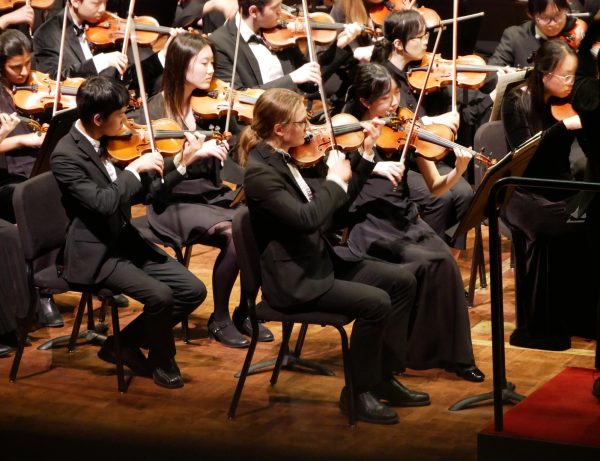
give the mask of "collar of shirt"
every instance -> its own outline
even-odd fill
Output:
[[[78,119],[75,123],[75,127],[90,143],[94,148],[97,153],[98,153],[101,146],[101,145],[100,141],[93,138],[88,135],[85,131],[82,124],[80,119]]]
[[[256,35],[256,33],[247,25],[243,19],[240,22],[240,16],[238,11],[234,19],[236,25],[240,24],[240,34],[243,39],[247,43],[251,36]]]

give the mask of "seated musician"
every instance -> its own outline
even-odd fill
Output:
[[[350,198],[356,194],[374,167],[372,149],[381,129],[381,122],[366,122],[362,125],[366,133],[363,145],[364,150],[352,168],[349,161],[339,155],[331,154],[319,187],[312,187],[303,179],[290,155],[293,148],[303,144],[307,125],[307,112],[301,96],[287,89],[268,89],[256,102],[254,122],[242,135],[240,141],[241,151],[247,159],[244,180],[247,202],[261,255],[262,294],[272,307],[285,312],[310,311],[327,311],[345,314],[355,319],[352,329],[350,351],[358,420],[379,424],[392,424],[398,422],[397,415],[389,406],[422,406],[431,403],[426,393],[408,390],[392,376],[404,359],[409,311],[414,302],[416,283],[409,271],[400,266],[370,259],[343,259],[334,252],[322,233],[337,225],[330,218],[343,211]],[[348,392],[343,388],[340,398],[340,408],[343,413],[348,412]]]
[[[196,162],[188,170],[188,177],[174,189],[167,207],[162,203],[147,208],[148,222],[158,234],[166,237],[182,246],[188,241],[218,247],[220,251],[213,268],[213,283],[214,311],[209,318],[208,327],[210,337],[227,347],[247,347],[250,341],[243,334],[251,335],[251,328],[245,309],[236,309],[233,322],[229,312],[229,299],[239,271],[231,231],[231,221],[238,208],[230,208],[235,193],[221,180],[221,162],[228,162],[228,141],[214,139],[205,142],[201,151],[208,153],[206,158]],[[150,99],[148,108],[153,119],[167,118],[172,119],[185,129],[191,130],[202,129],[203,121],[195,116],[192,106],[192,97],[196,92],[208,90],[214,73],[212,44],[203,35],[185,32],[174,37],[167,51],[162,91]],[[273,334],[261,324],[259,341],[273,341]]]
[[[313,92],[321,77],[321,72],[324,80],[343,62],[352,57],[352,51],[344,49],[360,32],[360,27],[355,24],[348,25],[338,36],[335,42],[319,56],[319,62],[325,64],[321,71],[318,63],[307,63],[305,56],[296,44],[279,51],[271,51],[264,42],[261,34],[261,30],[275,27],[280,16],[282,0],[238,0],[242,12],[241,31],[235,81],[235,88],[285,88],[297,91]],[[210,35],[210,39],[217,51],[216,60],[215,78],[231,82],[239,17],[238,14]]]
[[[185,385],[175,359],[175,345],[172,328],[201,304],[207,295],[205,285],[181,264],[144,238],[131,224],[131,205],[137,202],[159,200],[184,178],[187,166],[197,159],[207,156],[199,139],[188,133],[182,152],[174,157],[164,159],[158,151],[141,155],[123,169],[111,161],[103,144],[105,137],[118,134],[123,126],[129,96],[126,88],[115,79],[100,76],[89,78],[79,89],[77,95],[77,109],[79,118],[68,134],[60,140],[51,156],[50,166],[63,194],[63,202],[71,221],[65,243],[62,276],[70,283],[105,287],[117,293],[123,293],[144,304],[144,311],[121,331],[124,363],[139,375],[152,376],[155,384],[168,388],[176,388]],[[113,338],[109,337],[98,352],[100,359],[114,363],[115,355]],[[148,358],[141,352],[140,348],[149,349]]]
[[[408,81],[408,72],[411,68],[420,66],[427,48],[429,34],[426,29],[425,22],[422,15],[414,9],[389,13],[384,22],[384,36],[375,46],[372,60],[384,64],[395,80],[400,92],[399,106],[407,108],[413,113],[416,109],[418,95]],[[432,194],[420,169],[410,162],[407,177],[412,201],[418,205],[421,216],[452,249],[454,255],[458,256],[460,250],[466,248],[466,237],[453,241],[446,235],[446,230],[458,223],[468,208],[473,196],[472,187],[461,174],[444,194]],[[417,115],[421,123],[445,125],[456,135],[460,124],[459,112],[449,111],[451,104],[450,87],[446,86],[426,95]],[[434,165],[440,175],[446,175],[453,170],[453,154],[428,166]]]
[[[375,258],[403,265],[414,271],[418,284],[417,298],[410,327],[407,358],[404,365],[416,369],[443,368],[466,380],[480,382],[484,380],[484,374],[476,367],[471,340],[469,317],[460,270],[446,244],[419,214],[412,195],[412,184],[400,157],[402,149],[387,152],[376,145],[374,149],[376,164],[371,175],[351,207],[352,217],[347,247],[357,256]],[[359,65],[354,82],[352,96],[345,110],[361,120],[368,120],[398,111],[399,95],[397,83],[386,67],[375,63]],[[411,147],[407,152],[407,159],[412,159],[417,166],[430,193],[437,195],[443,194],[460,180],[471,159],[471,152],[456,146],[456,166],[442,176],[433,162],[420,156]],[[408,122],[403,128],[408,131]]]
[[[101,20],[106,10],[106,0],[68,0],[67,6],[68,12],[61,77],[81,77],[85,78],[101,74],[111,76],[124,75],[123,80],[127,85],[135,80],[135,71],[133,66],[128,67],[128,57],[120,51],[100,52],[94,54],[94,45],[88,42],[85,32],[86,27],[97,23]],[[33,46],[37,70],[49,74],[52,79],[56,79],[61,43],[64,10],[62,10],[50,18],[34,32]],[[149,90],[155,87],[155,82],[162,74],[163,70],[160,53],[152,53],[142,61],[144,70],[145,87]]]

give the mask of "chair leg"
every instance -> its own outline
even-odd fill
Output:
[[[258,323],[256,322],[254,317],[251,317],[251,321],[253,332],[248,350],[239,378],[230,406],[228,413],[229,420],[234,418],[247,376],[248,376],[250,367],[255,350],[258,340]]]
[[[117,371],[118,391],[123,394],[127,391],[127,383],[125,382],[123,362],[121,346],[120,341],[120,329],[118,312],[118,308],[114,303],[111,307],[112,322],[113,328],[113,336],[115,352],[115,359]]]
[[[24,350],[26,342],[27,336],[32,327],[34,322],[33,319],[28,316],[23,322],[19,322],[18,329],[18,340],[17,347],[10,372],[9,377],[9,382],[14,382],[16,379],[18,371]]]
[[[277,359],[276,360],[270,382],[273,387],[277,382],[280,371],[285,357],[288,353],[289,349],[289,342],[294,324],[291,322],[283,322],[282,335],[282,340]]]
[[[355,426],[356,422],[356,414],[354,392],[351,363],[349,351],[349,344],[347,334],[343,327],[336,327],[340,334],[341,338],[344,369],[345,384],[348,391],[348,396],[349,400],[348,405],[348,422],[350,426]]]
[[[190,343],[189,336],[189,329],[188,318],[187,316],[181,321],[182,329],[182,337],[183,341],[186,345]]]
[[[467,303],[469,307],[473,307],[474,303],[474,295],[476,280],[479,272],[481,287],[484,288],[487,286],[485,272],[485,261],[483,251],[483,242],[480,223],[475,228],[475,235],[469,282]]]
[[[90,310],[91,297],[91,293],[82,293],[78,307],[76,316],[69,341],[68,346],[68,351],[73,352],[75,348],[76,344],[76,340],[79,336],[79,332],[83,316],[86,306],[88,307],[88,315]],[[90,329],[89,326],[89,317],[88,320],[88,329]],[[92,313],[93,316],[93,310]]]

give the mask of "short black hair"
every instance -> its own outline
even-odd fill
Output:
[[[274,0],[238,0],[238,4],[241,9],[243,18],[247,18],[249,15],[249,8],[252,6],[257,6],[257,7],[261,13],[266,5],[270,3],[270,2]]]
[[[91,123],[95,115],[99,114],[103,119],[107,119],[112,113],[128,105],[129,95],[127,88],[122,83],[115,79],[103,76],[96,76],[88,79],[79,87],[76,98],[78,117],[84,123]]]
[[[528,0],[528,11],[531,16],[542,14],[550,4],[555,4],[559,10],[570,11],[568,0]]]

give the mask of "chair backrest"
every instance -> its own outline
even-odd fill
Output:
[[[241,285],[247,296],[256,297],[261,284],[260,254],[254,233],[249,211],[246,207],[242,207],[234,216],[232,223],[232,232],[240,273]]]
[[[494,160],[498,161],[504,157],[510,150],[505,134],[503,122],[499,120],[483,123],[476,131],[474,138],[473,149],[478,152],[484,150],[484,154]],[[474,178],[474,184],[478,186],[484,173],[486,168],[476,163]]]
[[[61,247],[65,241],[69,220],[61,201],[62,195],[57,182],[52,172],[48,171],[16,185],[13,197],[13,206],[23,250],[26,260],[31,261]]]

